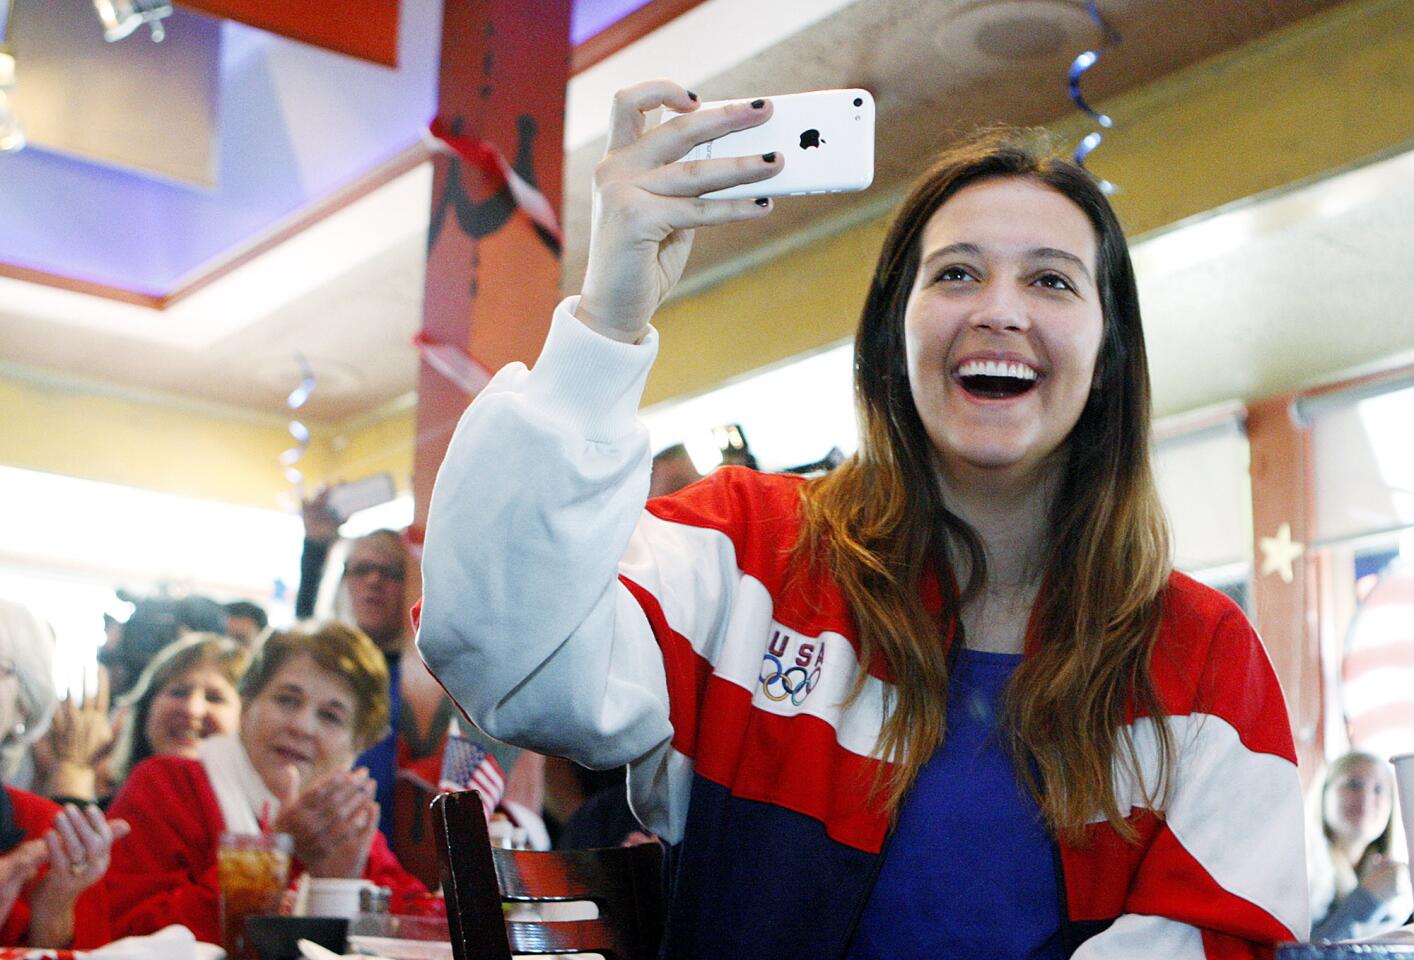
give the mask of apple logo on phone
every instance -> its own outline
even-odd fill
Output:
[[[827,141],[822,139],[818,130],[813,128],[806,130],[800,134],[800,141],[799,145],[801,149],[818,148]]]

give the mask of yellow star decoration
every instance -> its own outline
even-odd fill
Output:
[[[1285,583],[1291,583],[1294,578],[1293,564],[1304,553],[1305,545],[1292,541],[1290,523],[1282,523],[1279,528],[1275,537],[1262,537],[1259,541],[1262,558],[1260,571],[1263,576],[1277,572]]]

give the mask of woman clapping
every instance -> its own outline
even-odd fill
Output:
[[[296,870],[317,877],[361,877],[394,889],[395,896],[425,893],[425,888],[399,865],[377,828],[379,811],[366,770],[351,768],[356,753],[382,736],[388,723],[387,670],[383,656],[363,633],[340,624],[324,624],[312,629],[271,635],[240,682],[243,709],[238,736],[216,735],[200,741],[195,759],[172,755],[153,757],[134,768],[110,810],[132,822],[135,834],[115,847],[112,885],[117,933],[150,933],[170,923],[185,923],[201,940],[219,940],[218,844],[221,832],[256,833],[264,826],[293,836]]]
[[[0,790],[0,946],[90,947],[109,940],[107,891],[101,882],[108,865],[113,840],[126,834],[129,826],[121,821],[108,822],[96,807],[60,806],[33,793],[7,786]],[[49,668],[53,638],[48,626],[19,604],[0,600],[0,731],[5,731],[6,776],[21,750],[41,731],[54,700]]]

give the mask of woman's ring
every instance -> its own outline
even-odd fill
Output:
[[[86,860],[73,861],[69,866],[69,870],[72,875],[79,876],[86,872],[89,866]]]

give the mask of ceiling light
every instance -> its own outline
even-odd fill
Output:
[[[0,44],[0,153],[8,153],[17,151],[23,148],[26,142],[23,129],[18,119],[13,112],[13,97],[16,69],[15,57],[9,45]]]
[[[95,10],[103,26],[105,40],[111,43],[125,38],[145,23],[149,25],[153,42],[160,42],[166,37],[162,21],[174,12],[170,0],[93,0]]]

